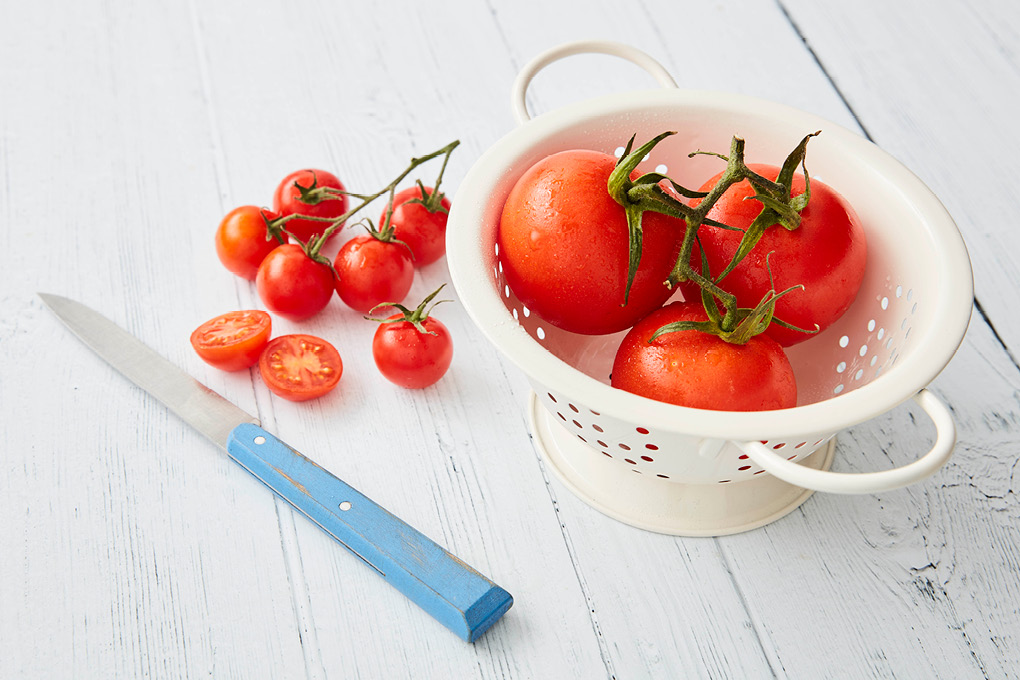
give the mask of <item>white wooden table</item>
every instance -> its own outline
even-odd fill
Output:
[[[1010,2],[637,2],[403,2],[388,6],[358,2],[22,3],[0,3],[0,471],[0,678],[130,677],[300,678],[993,678],[1020,677],[1020,446],[1020,341],[1016,111],[1020,108],[1020,6]],[[201,362],[188,345],[189,331],[218,312],[260,306],[253,286],[229,274],[216,260],[211,237],[222,214],[242,203],[268,204],[277,180],[300,166],[332,169],[354,189],[377,189],[393,178],[410,158],[460,138],[447,175],[450,195],[478,155],[513,127],[508,90],[519,67],[547,47],[580,38],[609,38],[641,47],[664,64],[684,87],[734,91],[792,104],[859,131],[908,165],[941,197],[967,239],[976,274],[976,311],[961,350],[932,388],[952,408],[960,431],[957,453],[932,480],[899,491],[858,497],[817,494],[796,512],[760,530],[713,540],[651,534],[609,519],[578,500],[547,472],[532,446],[525,416],[526,378],[487,343],[456,302],[438,310],[456,337],[455,364],[439,385],[407,392],[384,382],[372,364],[369,342],[374,326],[335,300],[324,314],[299,325],[276,319],[278,332],[301,330],[331,339],[344,355],[346,370],[338,392],[317,402],[294,404],[272,397],[256,375],[220,373]],[[68,295],[102,311],[215,390],[261,418],[264,425],[506,587],[517,600],[510,612],[473,646],[457,639],[167,411],[96,358],[43,309],[36,290]],[[533,83],[530,106],[538,112],[606,92],[655,86],[647,74],[611,57],[585,56],[554,64]],[[907,407],[840,434],[834,470],[861,471],[905,463],[929,434],[926,421]],[[411,296],[420,298],[449,278],[444,259],[418,273]]]

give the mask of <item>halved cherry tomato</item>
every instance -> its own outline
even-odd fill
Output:
[[[266,256],[259,268],[256,278],[257,290],[262,301],[269,310],[293,321],[303,320],[316,314],[326,307],[333,295],[335,287],[333,271],[329,265],[312,260],[298,244],[285,244],[278,247]]]
[[[271,335],[271,317],[260,309],[229,312],[209,320],[198,327],[190,336],[190,341],[197,354],[210,365],[225,371],[237,371],[251,367],[257,362]]]
[[[304,401],[321,397],[334,389],[341,378],[343,366],[339,353],[329,342],[318,337],[302,334],[293,334],[276,337],[266,346],[259,359],[259,369],[264,382],[274,394],[291,401]]]
[[[303,169],[292,173],[281,181],[274,193],[273,202],[273,210],[283,216],[294,214],[333,219],[342,215],[348,210],[348,196],[334,192],[344,192],[345,187],[335,175],[324,170],[312,169]],[[307,242],[312,236],[323,233],[329,226],[328,221],[295,218],[285,224],[284,228],[303,242]],[[310,195],[309,202],[302,201],[302,190],[297,186],[316,190]]]
[[[434,191],[431,187],[420,187],[416,185],[400,191],[394,196],[391,223],[394,230],[394,238],[407,244],[413,255],[414,265],[420,267],[436,261],[445,254],[445,237],[449,210],[452,204],[445,196],[439,195],[439,204],[434,211],[430,211],[425,202],[430,200]],[[379,220],[380,225],[385,222],[385,209]]]
[[[251,205],[245,205],[234,209],[224,217],[217,229],[215,237],[215,244],[217,255],[224,266],[233,273],[249,280],[255,280],[258,268],[264,258],[282,242],[267,233],[266,220],[277,219],[277,215],[267,210]]]

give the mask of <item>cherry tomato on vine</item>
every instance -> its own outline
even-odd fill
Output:
[[[381,323],[374,335],[372,346],[374,360],[382,375],[398,386],[411,389],[420,389],[432,385],[445,375],[452,362],[453,350],[452,338],[445,324],[429,315],[432,308],[425,309],[442,288],[442,286],[431,294],[415,309],[411,310],[398,304],[393,306],[401,311],[385,319],[373,319]]]
[[[445,239],[448,215],[452,203],[440,192],[438,197],[433,198],[434,188],[415,185],[401,191],[394,196],[391,220],[395,238],[406,243],[413,255],[415,266],[423,266],[434,262],[443,256],[446,250]],[[385,222],[385,208],[379,219],[380,225]]]
[[[400,302],[405,298],[413,282],[414,268],[410,253],[405,245],[394,241],[386,241],[369,234],[363,234],[350,239],[342,246],[335,259],[334,266],[337,274],[336,289],[339,296],[348,306],[364,314],[383,302]]]
[[[281,241],[268,234],[267,221],[271,221],[279,217],[275,213],[252,205],[247,205],[236,208],[228,213],[219,224],[215,236],[215,244],[217,255],[224,266],[233,273],[249,280],[255,280],[259,265],[268,253],[280,245]],[[287,239],[285,234],[281,237],[285,243]]]
[[[332,297],[335,288],[334,275],[330,265],[313,259],[298,244],[286,244],[278,247],[266,256],[258,270],[256,284],[260,299],[269,310],[293,321],[299,321],[313,316],[326,307]]]
[[[776,300],[775,317],[798,328],[824,330],[839,318],[853,302],[862,283],[867,255],[865,234],[853,210],[839,194],[822,182],[811,178],[809,203],[801,212],[800,226],[792,231],[778,225],[767,228],[756,246],[718,285],[736,295],[739,307],[753,307],[774,286],[770,281],[770,271],[776,292],[801,284],[804,290],[794,289]],[[755,192],[747,180],[731,186],[708,213],[708,217],[732,227],[746,229],[761,210],[763,204],[750,198]],[[698,233],[707,255],[710,271],[720,273],[734,258],[743,233],[703,224]],[[811,338],[813,334],[791,330],[773,323],[766,333],[785,347]],[[749,168],[770,180],[775,180],[779,173],[778,167],[752,164]],[[794,196],[805,192],[804,175],[794,174],[791,190]],[[706,192],[719,179],[717,175],[701,188]],[[696,247],[692,262],[700,262],[700,253]]]
[[[341,357],[333,345],[321,338],[303,334],[292,334],[276,337],[266,346],[258,360],[260,373],[266,385],[274,394],[291,401],[304,401],[320,397],[333,390],[340,380],[343,370]]]
[[[535,164],[517,181],[504,204],[497,236],[499,257],[508,284],[524,304],[548,322],[568,331],[586,334],[607,334],[628,328],[651,311],[661,306],[674,292],[664,284],[678,258],[685,227],[683,220],[648,211],[643,214],[643,238],[640,262],[625,304],[630,248],[628,224],[624,208],[609,195],[606,184],[617,162],[612,155],[586,150],[572,150],[553,154]]]
[[[345,191],[345,187],[335,175],[325,170],[313,169],[304,169],[293,172],[283,179],[275,190],[273,198],[273,210],[281,216],[296,214],[322,218],[334,219],[344,214],[348,209],[348,195],[336,193]],[[284,228],[305,243],[314,236],[323,233],[330,225],[326,221],[295,218],[285,223]],[[306,201],[301,196],[304,192]]]
[[[750,411],[788,408],[796,405],[797,393],[793,370],[781,346],[767,335],[756,335],[742,345],[726,342],[717,336],[697,330],[684,330],[666,333],[649,342],[654,333],[665,324],[687,321],[703,321],[708,318],[698,296],[691,301],[671,303],[649,315],[634,326],[623,339],[615,358],[611,376],[611,386],[659,401],[695,408],[729,411]]]
[[[260,355],[269,340],[271,332],[271,317],[266,313],[259,310],[231,311],[216,317],[202,324],[191,333],[190,342],[197,354],[208,364],[225,371],[236,371],[246,369],[257,363]]]

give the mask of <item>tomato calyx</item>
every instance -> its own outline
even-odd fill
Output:
[[[357,223],[364,228],[369,236],[383,243],[389,243],[402,246],[407,250],[412,260],[414,260],[414,254],[410,246],[405,242],[395,237],[395,227],[387,220],[380,229],[376,229],[373,221],[369,218],[365,218]]]
[[[365,319],[383,323],[395,323],[406,322],[411,324],[420,333],[430,335],[438,335],[433,331],[426,329],[423,324],[435,307],[443,302],[451,302],[451,300],[439,300],[433,303],[431,302],[445,286],[445,283],[427,296],[413,311],[400,303],[388,302],[381,303],[370,310],[369,314],[380,308],[392,307],[400,311],[400,315],[393,318],[383,318],[366,315]]]
[[[750,169],[744,161],[744,139],[732,137],[729,155],[697,150],[688,155],[714,155],[726,161],[728,166],[708,192],[687,189],[661,172],[646,173],[633,180],[629,176],[658,143],[676,132],[664,132],[632,152],[634,136],[629,142],[608,182],[608,192],[626,211],[631,244],[627,291],[640,261],[641,245],[641,216],[646,211],[653,211],[683,220],[686,226],[679,256],[665,284],[670,288],[686,280],[695,283],[703,293],[715,298],[711,305],[718,315],[717,300],[724,310],[718,325],[721,333],[741,339],[746,331],[737,331],[738,326],[746,321],[749,313],[738,308],[736,296],[718,285],[757,244],[766,228],[777,223],[792,231],[799,226],[800,215],[810,199],[809,183],[804,193],[791,197],[792,178],[798,166],[802,167],[807,181],[805,158],[807,142],[821,131],[808,134],[787,157],[775,183]],[[748,228],[732,261],[716,276],[691,266],[691,258],[699,227],[703,224],[730,230],[740,230],[707,217],[712,207],[730,187],[746,179],[756,191],[752,199],[762,203],[762,211]],[[699,201],[694,207],[683,203],[662,186],[667,182],[675,194]]]
[[[349,192],[339,190],[333,187],[323,186],[318,186],[318,179],[314,170],[311,171],[312,177],[312,181],[310,185],[304,186],[297,180],[293,181],[293,185],[299,192],[298,201],[307,205],[317,205],[325,201],[332,200],[342,200],[343,196],[349,195]]]
[[[266,227],[266,241],[274,239],[280,244],[288,243],[289,232],[284,229],[284,225],[291,219],[291,216],[281,217],[266,208],[262,208],[258,211]]]
[[[743,159],[743,140],[733,146],[731,157],[719,156],[728,162],[727,173],[733,168],[736,182],[726,183],[726,188],[746,178],[756,193],[747,200],[758,200],[762,205],[762,209],[746,230],[736,253],[725,269],[714,279],[718,283],[733,270],[756,245],[767,228],[777,224],[790,231],[797,229],[800,223],[800,214],[808,205],[810,198],[810,180],[805,161],[807,142],[821,132],[817,131],[805,136],[786,158],[775,183],[748,168]],[[802,168],[805,181],[805,192],[791,197],[792,181],[798,166]],[[727,178],[725,173],[718,183],[723,184]],[[692,156],[702,152],[693,152]]]
[[[728,343],[740,345],[746,344],[750,339],[765,332],[773,322],[792,330],[808,333],[815,333],[821,330],[817,327],[813,330],[801,329],[774,317],[776,301],[781,297],[793,291],[803,289],[803,285],[792,286],[780,292],[776,291],[773,284],[754,308],[737,308],[734,316],[736,320],[734,325],[726,327],[726,315],[720,312],[718,302],[709,290],[701,288],[701,300],[708,319],[704,321],[684,321],[667,324],[657,329],[647,341],[651,343],[664,334],[681,331],[692,330],[714,335]],[[702,268],[707,270],[707,260],[702,249]],[[766,256],[766,266],[769,270],[770,281],[772,281],[771,269],[768,262],[770,256]]]

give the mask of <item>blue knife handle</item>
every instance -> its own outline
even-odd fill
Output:
[[[509,593],[386,510],[268,432],[254,424],[241,424],[228,437],[227,452],[234,460],[376,570],[389,582],[442,624],[469,642],[473,642],[511,607],[513,600]]]

